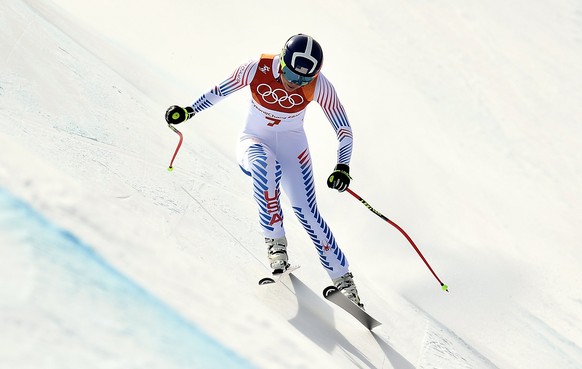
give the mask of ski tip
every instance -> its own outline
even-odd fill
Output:
[[[327,298],[333,293],[339,290],[334,286],[327,286],[323,291],[323,295],[326,299]]]
[[[271,278],[267,277],[266,278],[262,278],[258,283],[260,285],[264,285],[268,284],[275,283],[275,280]]]

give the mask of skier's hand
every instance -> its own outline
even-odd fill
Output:
[[[348,187],[350,183],[351,178],[349,174],[349,166],[346,164],[337,164],[334,171],[332,173],[328,178],[327,183],[328,187],[332,189],[336,189],[340,192],[345,191]]]
[[[165,117],[167,123],[172,124],[178,124],[183,122],[191,118],[195,113],[192,107],[188,106],[184,108],[177,105],[173,105],[166,110]]]

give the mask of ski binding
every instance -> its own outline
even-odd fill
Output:
[[[287,276],[300,267],[299,265],[294,265],[296,266],[289,266],[286,270],[281,273],[276,273],[275,275],[274,273],[272,277],[266,277],[259,280],[258,284],[261,285],[272,284],[280,282],[283,277]]]

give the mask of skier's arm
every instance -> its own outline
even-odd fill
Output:
[[[248,85],[255,75],[258,63],[258,59],[244,64],[238,67],[230,77],[203,95],[191,105],[184,107],[174,105],[168,108],[165,117],[168,124],[178,124],[189,119],[199,112],[214,105],[232,93],[239,90]]]
[[[238,67],[231,76],[204,94],[191,105],[195,113],[199,112],[216,104],[232,93],[239,90],[248,85],[253,78],[256,72],[258,64],[258,60],[254,60]]]
[[[352,130],[346,114],[333,86],[321,73],[318,78],[316,90],[315,99],[322,108],[325,114],[335,131],[338,140],[337,163],[342,164],[349,165],[351,157],[353,144],[353,139]]]
[[[349,165],[351,157],[353,144],[353,137],[351,127],[344,109],[337,95],[333,86],[321,73],[318,78],[316,89],[315,99],[320,105],[335,131],[338,140],[337,163],[332,173],[328,178],[327,184],[329,188],[336,189],[341,192],[345,191],[349,186],[351,178],[349,174]]]

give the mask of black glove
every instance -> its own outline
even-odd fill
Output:
[[[348,187],[350,183],[351,178],[349,174],[349,166],[346,164],[337,164],[334,171],[332,173],[328,178],[327,183],[328,187],[332,189],[336,189],[340,192],[345,191]]]
[[[183,122],[191,118],[195,113],[192,107],[188,106],[184,108],[176,105],[173,105],[166,110],[165,117],[167,123],[172,124],[178,124]]]

